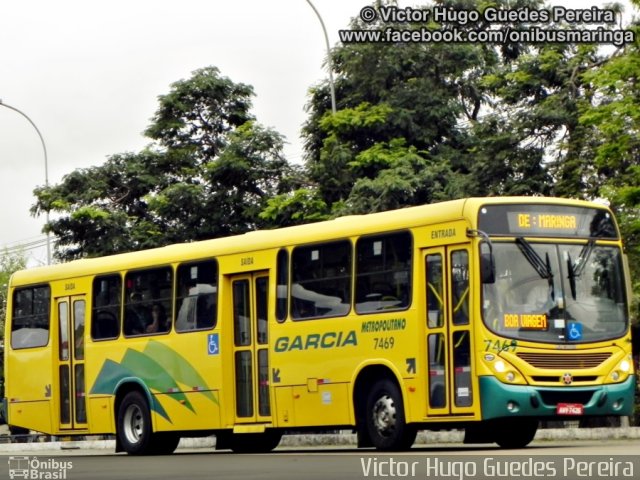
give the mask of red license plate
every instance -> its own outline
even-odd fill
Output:
[[[556,413],[559,415],[583,415],[584,411],[584,407],[582,404],[566,403],[557,403]]]

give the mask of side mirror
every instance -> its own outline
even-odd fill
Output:
[[[481,282],[484,284],[492,284],[496,282],[495,268],[495,264],[492,245],[490,237],[484,232],[480,230],[467,229],[467,236],[471,238],[476,237],[480,237],[484,240],[479,244],[480,250],[480,266]]]
[[[491,284],[495,283],[495,264],[493,254],[489,246],[484,242],[481,246],[480,264],[481,270],[481,280],[483,284]],[[485,252],[485,249],[490,251]]]

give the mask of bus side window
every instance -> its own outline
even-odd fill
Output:
[[[169,266],[145,270],[128,272],[125,278],[125,307],[124,330],[125,335],[159,334],[168,332],[171,327],[171,322],[173,283],[173,273]]]
[[[287,319],[288,305],[288,298],[289,262],[289,257],[287,249],[281,249],[277,255],[277,271],[276,275],[277,283],[276,292],[277,290],[276,299],[276,318],[278,322],[282,322]]]
[[[356,245],[356,297],[355,304],[356,312],[360,314],[375,312],[383,310],[396,310],[408,308],[410,301],[412,253],[412,238],[410,232],[401,232],[390,234],[360,238]]]
[[[93,282],[93,299],[91,325],[91,333],[92,339],[97,340],[115,338],[119,337],[122,282],[120,275],[107,275],[109,276],[96,277]]]
[[[39,347],[47,345],[49,337],[49,332],[50,318],[49,314],[50,306],[50,291],[49,286],[39,286],[20,289],[14,292],[12,317],[11,326],[11,345],[13,349]]]
[[[214,328],[217,322],[218,276],[218,269],[216,260],[209,260],[200,262],[180,265],[177,270],[176,331],[181,332]]]
[[[333,317],[345,315],[349,312],[351,300],[351,266],[352,250],[350,240],[340,241],[297,247],[292,252],[292,283],[290,291],[291,298],[292,316],[294,320],[299,319],[323,317]]]

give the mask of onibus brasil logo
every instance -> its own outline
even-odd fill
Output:
[[[10,456],[8,459],[10,479],[20,478],[36,480],[62,480],[67,479],[67,471],[73,468],[71,461],[62,461],[54,459],[45,459],[41,460],[36,457],[20,456]]]

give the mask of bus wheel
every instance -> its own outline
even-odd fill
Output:
[[[388,379],[383,379],[375,383],[368,396],[366,414],[366,426],[373,446],[379,450],[394,451],[409,449],[415,440],[418,430],[414,427],[406,424],[402,397],[398,386],[392,381]]]
[[[133,391],[126,394],[118,410],[117,433],[118,438],[123,450],[132,455],[142,455],[152,453],[152,442],[151,417],[146,399],[139,391]]]
[[[507,449],[514,449],[523,448],[529,444],[534,438],[538,427],[538,420],[529,418],[511,418],[498,420],[495,426],[494,434],[495,442],[501,447]]]

